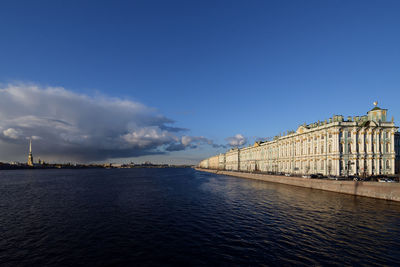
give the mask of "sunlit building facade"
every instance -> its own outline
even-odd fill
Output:
[[[393,120],[387,121],[387,110],[379,108],[374,102],[375,107],[365,116],[344,117],[340,115],[335,115],[327,120],[314,123],[308,125],[304,124],[298,127],[297,131],[290,131],[282,135],[276,136],[272,141],[258,142],[249,147],[232,149],[223,155],[215,156],[219,158],[219,163],[215,164],[214,157],[201,161],[199,166],[205,168],[252,172],[256,171],[265,172],[276,172],[300,174],[317,174],[341,176],[354,175],[366,175],[399,174],[400,136]],[[224,158],[224,164],[222,164],[221,158]]]

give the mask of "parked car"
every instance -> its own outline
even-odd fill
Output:
[[[335,180],[348,180],[348,179],[344,177],[330,176],[329,175],[328,179]]]
[[[311,178],[311,176],[309,175],[302,175],[302,178]]]
[[[395,183],[395,181],[391,179],[385,178],[378,178],[378,182],[382,182]]]
[[[293,175],[289,173],[287,173],[286,172],[285,176],[289,177]]]
[[[314,179],[318,178],[318,175],[312,174],[311,173],[310,178]]]

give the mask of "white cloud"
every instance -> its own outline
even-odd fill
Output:
[[[141,148],[145,148],[149,146],[160,145],[166,144],[173,143],[179,140],[178,138],[168,131],[162,130],[158,127],[147,127],[136,130],[122,136],[122,138],[130,144],[137,146]]]
[[[181,139],[181,143],[186,146],[197,144],[200,144],[205,143],[211,145],[213,144],[213,141],[202,136],[198,137],[192,136],[182,136]]]
[[[46,158],[57,160],[70,160],[85,161],[104,160],[110,158],[120,158],[165,153],[169,151],[182,150],[195,147],[199,144],[208,144],[213,145],[212,141],[202,137],[183,136],[179,133],[187,130],[170,126],[174,121],[160,114],[154,109],[137,102],[103,96],[91,96],[75,93],[60,87],[53,87],[41,88],[35,85],[15,84],[0,88],[0,129],[4,129],[0,135],[0,143],[4,144],[0,152],[0,160],[15,150],[26,151],[27,139],[32,138],[34,142],[35,152]]]
[[[18,139],[21,135],[21,131],[17,130],[13,128],[8,128],[8,129],[3,131],[3,135],[6,137],[13,139]]]
[[[230,146],[235,147],[245,145],[247,143],[247,139],[241,134],[236,134],[235,136],[226,138],[226,140]]]

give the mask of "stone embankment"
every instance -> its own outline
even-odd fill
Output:
[[[352,181],[331,180],[323,179],[311,179],[296,177],[277,176],[273,175],[251,173],[227,171],[204,169],[196,168],[196,170],[219,174],[243,178],[260,180],[268,182],[280,183],[290,185],[328,191],[375,198],[396,201],[400,201],[400,183],[384,183],[374,182]]]

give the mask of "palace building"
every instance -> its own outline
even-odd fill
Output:
[[[356,175],[389,175],[398,174],[400,170],[400,135],[393,119],[387,122],[387,110],[379,108],[376,101],[375,106],[364,116],[344,117],[340,115],[335,115],[327,120],[314,123],[308,125],[304,124],[298,127],[297,131],[289,131],[285,134],[274,137],[272,141],[256,142],[251,146],[243,148],[234,148],[225,153],[204,160],[199,163],[199,167],[204,168],[226,170],[253,172],[257,171],[262,172],[302,174],[317,174],[341,176]]]

